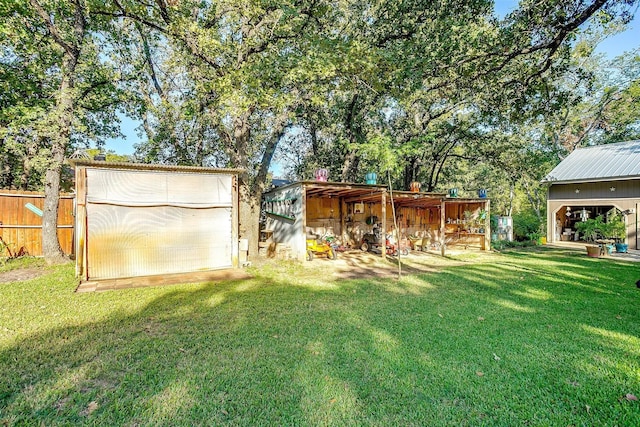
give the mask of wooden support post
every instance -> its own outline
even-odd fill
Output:
[[[303,184],[301,188],[301,212],[302,238],[302,251],[299,251],[297,256],[298,260],[303,261],[307,259],[306,245],[307,231],[307,201],[306,192],[307,186]]]
[[[76,182],[76,216],[75,220],[76,224],[76,242],[73,243],[76,245],[75,251],[76,255],[76,275],[79,279],[84,281],[88,280],[87,261],[87,253],[88,249],[87,238],[87,224],[86,193],[87,189],[86,182],[86,167],[76,167],[76,172],[75,176]]]
[[[231,250],[232,254],[232,268],[239,268],[239,196],[239,190],[238,175],[232,175],[232,228],[231,232],[232,244]],[[257,242],[250,242],[256,245],[257,248]]]
[[[381,254],[383,258],[386,258],[386,228],[387,230],[386,221],[386,190],[383,190],[381,197],[381,205],[382,227],[380,241]]]
[[[440,240],[441,256],[445,256],[446,237],[445,234],[445,216],[446,214],[445,199],[442,199],[441,203],[440,216]]]
[[[343,197],[340,197],[339,202],[340,229],[340,233],[341,239],[342,244],[346,246],[347,240],[346,224],[345,217],[347,212],[347,208],[346,203]]]
[[[484,245],[483,249],[487,251],[491,250],[491,233],[490,222],[491,224],[490,217],[490,200],[486,200],[484,209],[486,213],[486,215],[484,227],[485,231],[484,238]]]

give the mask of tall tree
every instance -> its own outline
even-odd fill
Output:
[[[25,73],[36,70],[31,76],[38,87],[34,89],[28,87],[28,83],[18,85],[16,91],[10,90],[7,97],[16,116],[5,119],[3,135],[6,145],[16,147],[28,147],[28,154],[47,152],[46,170],[44,174],[44,186],[45,196],[43,214],[43,254],[50,264],[65,259],[57,237],[58,196],[60,189],[60,181],[65,152],[70,143],[71,129],[74,120],[75,100],[75,89],[79,64],[87,33],[86,5],[83,0],[59,1],[29,0],[28,4],[15,1],[6,2],[1,13],[8,18],[2,22],[5,37],[12,30],[18,31],[3,41],[3,52],[10,65],[20,69]],[[44,91],[29,98],[24,104],[16,98],[22,92],[31,92]],[[32,55],[47,59],[41,65],[28,60]],[[28,173],[30,163],[24,162],[23,172]]]
[[[334,142],[327,153],[339,153],[343,160],[336,163],[330,155],[325,159],[342,167],[332,175],[352,180],[373,166],[362,154],[374,151],[367,147],[384,137],[394,140],[393,146],[404,165],[401,181],[404,185],[415,179],[425,182],[425,189],[435,189],[450,161],[470,156],[463,146],[480,138],[486,145],[491,140],[482,137],[482,129],[492,124],[483,121],[487,111],[509,111],[511,120],[535,115],[531,107],[550,82],[562,75],[570,64],[570,47],[579,29],[595,18],[627,20],[636,1],[615,2],[602,0],[589,2],[558,0],[548,2],[522,1],[518,9],[501,21],[492,16],[492,1],[460,2],[432,2],[370,3],[347,4],[340,15],[350,23],[337,26],[342,42],[359,55],[344,56],[362,65],[337,74],[332,87],[327,90],[330,106],[323,110],[331,117],[320,132],[316,125],[301,135],[326,134]],[[309,163],[317,163],[316,149],[309,150],[314,156]],[[315,141],[308,141],[309,147],[317,147]],[[301,126],[310,125],[306,119]]]
[[[100,13],[111,17],[122,18],[145,28],[144,33],[151,32],[170,43],[171,52],[164,62],[165,68],[181,72],[179,90],[169,92],[157,72],[157,64],[148,66],[146,74],[150,82],[144,119],[149,142],[138,152],[148,160],[170,162],[195,162],[240,168],[241,218],[241,235],[257,242],[260,198],[267,180],[267,173],[275,148],[289,127],[300,95],[300,88],[309,72],[305,70],[306,58],[313,53],[316,35],[331,18],[332,10],[326,3],[318,1],[283,1],[278,4],[268,1],[246,0],[216,2],[184,1],[172,3],[158,2],[147,4],[131,1],[116,1]],[[149,37],[141,39],[142,51],[146,56],[154,49]],[[197,142],[220,150],[203,151],[194,146]],[[195,129],[195,134],[187,135],[184,131]],[[171,124],[165,121],[169,116],[175,121]]]
[[[2,98],[3,108],[0,119],[0,127],[4,150],[0,155],[10,156],[9,161],[22,160],[20,182],[16,185],[15,176],[11,185],[36,189],[44,188],[45,198],[43,213],[43,252],[47,262],[53,263],[65,260],[57,236],[58,204],[62,170],[65,156],[75,146],[116,134],[114,111],[118,101],[113,83],[119,79],[113,65],[106,67],[101,57],[103,39],[95,31],[89,12],[95,5],[85,0],[31,0],[24,2],[11,0],[3,3],[0,12],[4,18],[0,24],[0,48],[3,53],[2,67],[4,76],[12,74],[21,80],[14,86],[7,86]],[[38,183],[34,177],[43,179]]]

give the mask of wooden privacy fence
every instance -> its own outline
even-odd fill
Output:
[[[39,214],[43,210],[44,200],[44,193],[27,191],[7,190],[0,190],[0,236],[9,247],[12,253],[23,247],[29,255],[42,256],[42,218]],[[73,212],[74,194],[60,194],[58,221],[58,237],[64,254],[71,254],[73,250],[74,217]],[[7,256],[8,252],[4,250],[0,256]]]

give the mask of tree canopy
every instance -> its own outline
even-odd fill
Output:
[[[424,190],[435,191],[452,184],[469,190],[482,186],[521,191],[539,215],[541,193],[535,183],[549,166],[578,146],[638,137],[638,54],[608,63],[592,53],[598,39],[625,26],[638,6],[638,0],[522,0],[507,17],[496,16],[492,0],[405,0],[396,2],[308,0],[156,0],[145,2],[137,0],[9,0],[0,5],[0,141],[0,186],[22,188],[45,188],[53,195],[65,157],[79,147],[100,146],[106,137],[118,135],[118,111],[140,121],[144,141],[136,147],[136,161],[241,167],[241,197],[247,217],[242,219],[242,234],[256,234],[260,194],[267,185],[269,168],[276,158],[291,178],[309,178],[315,167],[328,167],[333,181],[360,181],[367,171],[392,172],[397,188],[406,188],[411,181],[422,181]],[[507,210],[514,197],[497,204]]]

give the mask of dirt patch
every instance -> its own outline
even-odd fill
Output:
[[[370,277],[387,278],[394,278],[398,276],[398,258],[388,256],[386,259],[377,254],[357,250],[339,253],[337,261],[319,257],[310,262],[301,263],[305,269],[320,269],[325,277],[331,277],[335,279],[357,279]],[[460,261],[442,257],[434,253],[412,251],[408,256],[400,257],[402,274],[418,274],[436,271],[444,267],[465,264]]]
[[[22,269],[11,270],[6,272],[0,272],[0,284],[4,284],[8,283],[19,282],[30,280],[41,276],[47,273],[46,269],[38,268],[26,268]]]

